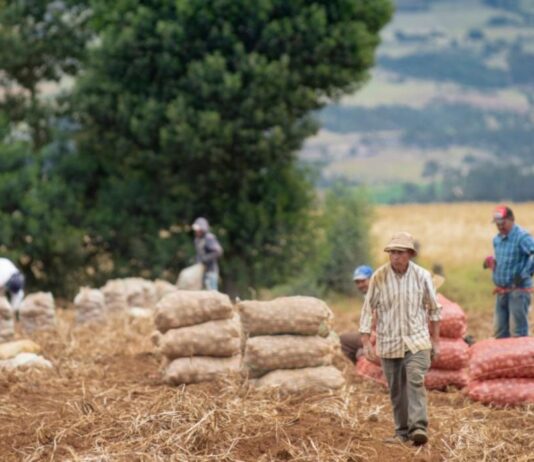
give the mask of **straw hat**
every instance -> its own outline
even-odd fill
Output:
[[[417,255],[417,251],[415,247],[415,243],[414,239],[412,235],[406,232],[398,232],[393,235],[390,241],[384,249],[385,252],[389,252],[392,250],[411,250],[414,255]]]

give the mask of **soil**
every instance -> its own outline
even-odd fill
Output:
[[[2,461],[67,460],[209,460],[276,461],[299,460],[365,461],[528,460],[534,452],[531,435],[534,428],[534,413],[531,408],[511,409],[493,409],[468,401],[459,391],[429,392],[430,440],[424,447],[415,448],[409,444],[393,446],[384,444],[383,439],[393,434],[393,425],[388,395],[384,389],[355,375],[349,362],[337,357],[336,363],[344,368],[348,384],[341,393],[284,397],[251,391],[242,380],[174,387],[161,383],[160,363],[149,340],[152,327],[148,322],[117,319],[105,325],[75,327],[71,311],[62,309],[59,313],[58,332],[38,334],[32,338],[44,348],[42,353],[55,367],[45,371],[31,370],[3,373],[0,377],[0,452]],[[348,326],[352,321],[352,316],[340,315],[339,325]],[[478,325],[489,322],[486,315]]]

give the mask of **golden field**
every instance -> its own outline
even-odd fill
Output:
[[[411,233],[419,242],[421,246],[421,256],[426,262],[435,263],[440,263],[447,267],[454,267],[474,263],[481,265],[484,258],[493,253],[492,244],[492,239],[496,232],[496,226],[491,222],[493,210],[496,204],[492,203],[452,203],[450,204],[422,204],[383,206],[377,207],[375,219],[372,229],[374,247],[373,252],[377,262],[386,261],[383,248],[393,233],[397,231],[406,231]],[[516,204],[509,204],[516,217],[516,223],[532,232],[534,231],[534,202]]]
[[[430,270],[438,263],[443,267],[446,281],[440,291],[448,297],[461,304],[468,312],[475,311],[492,312],[494,301],[492,291],[493,287],[490,272],[482,269],[482,263],[485,257],[493,253],[492,240],[497,231],[492,221],[492,213],[496,203],[453,203],[449,204],[421,204],[382,206],[376,208],[371,232],[373,247],[372,253],[375,266],[387,262],[387,256],[382,250],[395,231],[408,231],[420,242],[420,252],[418,263]],[[534,229],[534,202],[517,204],[508,204],[514,212],[518,224],[532,233]]]

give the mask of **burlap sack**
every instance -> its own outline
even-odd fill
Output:
[[[259,388],[275,388],[284,393],[313,392],[320,392],[337,389],[343,386],[345,382],[343,375],[339,370],[332,366],[284,370],[275,370],[258,379],[250,381],[253,385]]]
[[[89,322],[102,322],[105,318],[105,300],[104,295],[100,290],[83,287],[76,296],[74,300],[74,303],[76,311],[76,322],[79,324],[83,324]]]
[[[21,353],[41,353],[41,347],[34,342],[28,339],[24,339],[0,344],[0,360],[10,359],[16,356]]]
[[[122,280],[117,279],[115,280],[109,280],[101,289],[102,294],[103,292],[105,303],[105,311],[108,313],[114,313],[125,312],[128,308],[126,286]]]
[[[204,273],[205,269],[203,263],[198,263],[191,266],[184,268],[180,273],[177,280],[176,285],[178,289],[183,290],[201,290],[203,287],[203,283]]]
[[[26,332],[31,333],[38,330],[54,329],[56,325],[55,312],[55,305],[53,297],[50,292],[38,292],[26,296],[19,309],[19,316],[21,328]]]
[[[240,313],[244,331],[248,336],[283,334],[314,335],[328,336],[333,315],[327,304],[314,297],[295,296],[278,298],[271,301],[243,301],[238,304],[238,309]]]
[[[235,355],[240,352],[241,342],[241,336],[239,319],[236,315],[234,318],[225,320],[209,321],[205,323],[170,330],[163,334],[156,332],[152,338],[157,347],[159,352],[170,359],[181,357],[200,356],[226,357]]]
[[[228,358],[198,357],[176,359],[169,364],[166,369],[164,375],[164,382],[176,385],[212,381],[219,378],[230,375],[238,374],[240,370],[241,355],[237,355]]]
[[[127,278],[123,279],[126,289],[128,307],[133,307],[154,308],[157,302],[157,293],[153,282],[142,278]]]
[[[177,286],[167,281],[159,279],[158,279],[154,281],[154,285],[156,292],[158,301],[160,300],[166,295],[170,293],[176,292],[178,290]]]
[[[13,310],[10,304],[6,298],[0,295],[0,342],[4,342],[8,341],[12,339],[14,335],[14,327]]]
[[[155,322],[157,329],[161,332],[165,332],[170,329],[198,324],[213,320],[229,319],[233,316],[234,312],[232,304],[228,296],[215,291],[176,291],[165,296],[156,306]]]
[[[334,351],[334,344],[327,339],[317,336],[277,335],[279,336],[260,336],[249,338],[246,343],[244,359],[244,365],[251,377],[258,377],[270,371],[277,369],[293,369],[331,365]]]

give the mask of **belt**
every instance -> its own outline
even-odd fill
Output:
[[[498,286],[494,288],[493,293],[494,294],[504,294],[509,293],[515,291],[519,292],[532,293],[534,290],[534,288],[530,287],[531,288],[512,288],[500,287]]]

